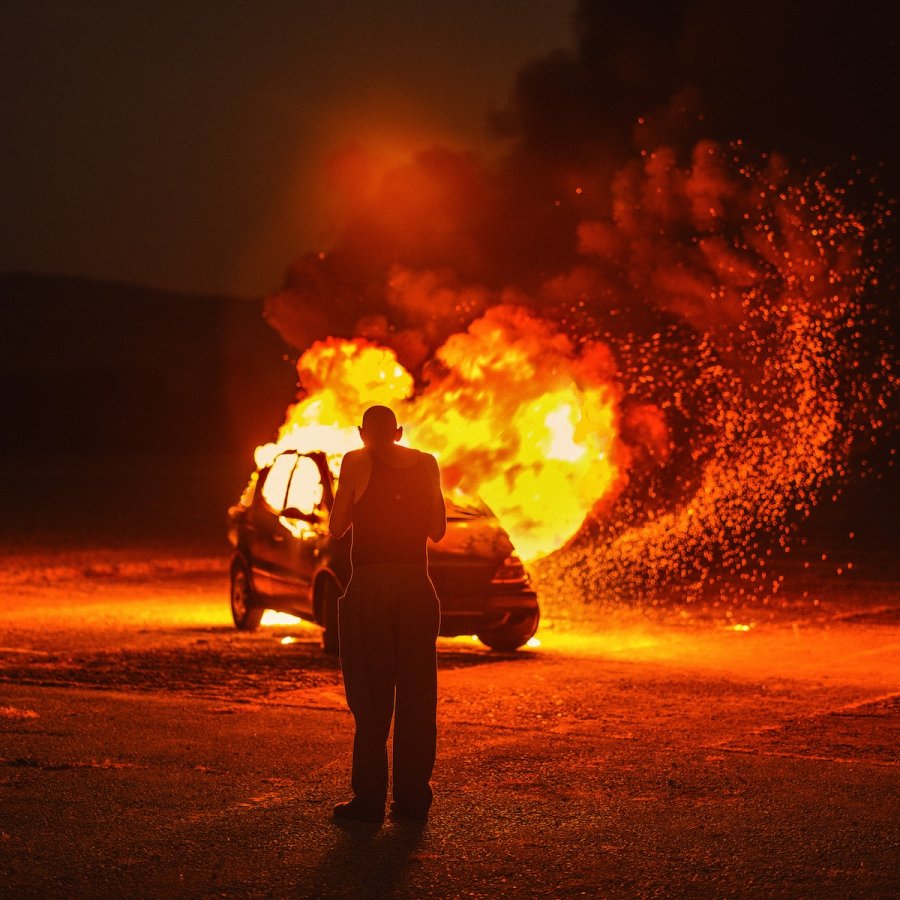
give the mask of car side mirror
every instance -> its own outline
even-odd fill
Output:
[[[289,519],[301,520],[311,524],[319,523],[321,517],[315,513],[304,513],[295,507],[286,507],[279,515]]]

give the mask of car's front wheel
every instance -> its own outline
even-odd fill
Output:
[[[242,561],[238,561],[232,566],[231,579],[230,602],[232,615],[235,626],[240,630],[247,631],[254,631],[260,624],[264,611],[263,609],[255,605],[255,599],[247,567]]]

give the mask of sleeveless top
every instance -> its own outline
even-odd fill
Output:
[[[370,449],[372,469],[368,483],[362,495],[352,508],[352,532],[351,559],[353,566],[377,563],[403,563],[427,566],[427,545],[430,505],[429,488],[430,476],[427,455],[420,452],[419,457],[413,464],[405,467],[391,466]]]

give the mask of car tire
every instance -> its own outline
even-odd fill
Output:
[[[539,613],[523,622],[508,628],[482,632],[477,634],[478,639],[492,650],[500,652],[514,652],[526,644],[536,632],[539,624]]]
[[[340,652],[339,631],[339,606],[340,590],[338,584],[330,577],[325,579],[321,589],[321,604],[323,633],[322,634],[322,648],[325,654],[333,656],[338,656]]]
[[[230,603],[232,615],[235,626],[241,631],[255,631],[259,626],[265,609],[256,606],[256,599],[252,586],[248,569],[244,561],[236,561],[232,567],[231,578]]]

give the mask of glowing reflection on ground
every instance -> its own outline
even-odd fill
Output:
[[[272,610],[266,610],[261,621],[261,625],[266,626],[288,626],[300,624],[303,620],[299,617],[294,616],[289,614]]]

